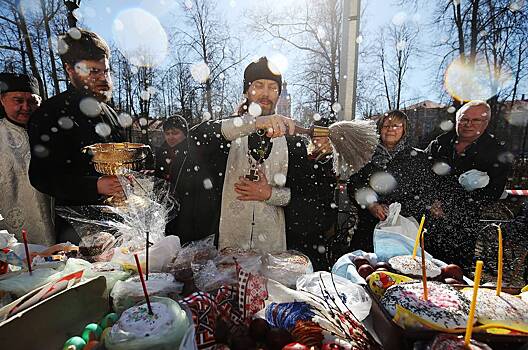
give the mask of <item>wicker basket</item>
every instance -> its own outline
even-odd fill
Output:
[[[130,170],[140,170],[141,162],[146,159],[150,151],[150,146],[138,143],[131,143],[125,142],[123,143],[100,143],[85,147],[81,150],[84,152],[90,152],[93,156],[92,160],[96,171],[102,174],[109,175],[116,175],[124,173]]]

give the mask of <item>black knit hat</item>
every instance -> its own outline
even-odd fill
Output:
[[[178,129],[182,131],[186,136],[188,131],[187,123],[182,117],[178,115],[175,115],[168,118],[163,122],[162,127],[163,131],[166,131],[170,129]]]
[[[279,85],[279,96],[282,89],[282,76],[279,71],[277,75],[270,69],[268,60],[265,56],[258,59],[260,60],[250,63],[246,68],[244,72],[244,88],[243,92],[246,93],[250,85],[255,81],[261,79],[266,79],[274,81]]]
[[[29,93],[40,95],[39,90],[37,79],[32,76],[24,74],[10,73],[0,73],[0,93],[11,92],[31,92]]]

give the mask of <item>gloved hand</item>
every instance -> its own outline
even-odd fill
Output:
[[[487,173],[474,169],[472,169],[460,175],[458,181],[463,186],[465,190],[469,192],[478,189],[486,187],[489,183],[490,178]]]

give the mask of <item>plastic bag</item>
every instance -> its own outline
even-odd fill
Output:
[[[149,248],[149,271],[158,272],[167,271],[170,263],[177,255],[180,249],[181,249],[179,237],[175,236],[167,236],[160,239]],[[138,251],[133,252],[125,247],[120,247],[118,248],[114,248],[114,253],[111,260],[113,262],[122,265],[124,269],[136,271],[137,269],[133,253],[138,253],[138,257],[142,266],[145,266],[146,257],[144,248]]]
[[[14,244],[17,243],[17,239],[15,238],[14,234],[10,234],[7,230],[0,230],[0,249],[4,248],[9,247]]]
[[[103,231],[115,237],[115,242],[105,247],[101,253],[116,248],[125,248],[131,251],[137,251],[145,248],[147,232],[151,243],[158,243],[165,235],[165,226],[171,219],[174,214],[175,201],[170,195],[169,184],[165,181],[136,172],[129,171],[124,175],[119,175],[118,178],[122,186],[126,199],[122,206],[94,206],[60,207],[55,208],[58,214],[70,222],[81,240],[85,237],[95,235]]]
[[[194,282],[197,288],[201,291],[211,291],[219,288],[223,285],[228,285],[232,284],[236,282],[236,280],[229,270],[229,268],[226,270],[219,270],[213,260],[208,260],[196,263],[191,263],[191,266],[194,278]]]
[[[323,288],[317,294],[304,291],[290,289],[274,280],[268,280],[267,287],[269,295],[265,303],[265,308],[257,313],[258,317],[266,319],[271,326],[286,329],[292,333],[303,334],[316,334],[312,337],[305,337],[302,343],[306,345],[321,348],[322,343],[333,342],[338,342],[346,348],[361,349],[377,349],[373,339],[367,335],[366,328],[347,311],[342,312],[329,292],[329,288]],[[306,332],[305,327],[310,327],[310,331]]]
[[[363,320],[369,315],[372,304],[372,300],[366,292],[363,287],[337,275],[332,275],[331,273],[322,271],[311,274],[302,276],[297,280],[297,289],[319,295],[321,294],[321,288],[334,298],[338,307],[343,313],[350,309],[359,321]]]
[[[82,279],[83,281],[100,276],[104,276],[106,280],[106,287],[105,294],[107,297],[117,281],[122,281],[126,279],[130,276],[130,272],[124,271],[120,265],[105,262],[101,263],[101,262],[92,264],[82,259],[69,258],[61,274],[65,275],[82,270],[84,271]]]
[[[392,203],[389,207],[389,212],[387,219],[377,224],[375,229],[373,238],[374,244],[374,251],[378,257],[378,261],[388,261],[391,257],[403,255],[412,255],[416,236],[419,226],[415,219],[411,217],[407,218],[400,215],[401,203]],[[426,252],[427,260],[433,257]],[[419,250],[417,255],[421,257],[421,251]]]
[[[313,273],[313,267],[310,260],[306,255],[294,250],[289,250],[289,251],[274,253],[268,253],[264,255],[262,267],[262,274],[267,278],[272,279],[285,285],[291,288],[295,288],[299,276]]]
[[[201,260],[203,261],[212,259],[217,256],[218,252],[214,244],[214,234],[201,240],[191,242],[180,249],[174,259],[169,265],[169,270],[176,276],[178,280],[186,280],[192,278],[193,275],[191,265],[194,260]]]
[[[463,186],[466,191],[470,192],[474,190],[486,187],[489,184],[490,178],[487,173],[488,172],[483,172],[476,169],[471,169],[460,175],[458,179],[459,183]]]
[[[7,276],[7,278],[0,280],[0,291],[11,293],[19,297],[60,277],[61,273],[56,270],[48,268],[34,269],[31,275],[27,272],[19,273],[13,273]]]
[[[191,310],[185,305],[179,304],[182,309],[186,312],[188,320],[190,325],[184,335],[179,346],[178,350],[198,350],[198,346],[195,337],[196,333],[195,328],[196,327],[193,321],[193,316]]]
[[[353,261],[356,257],[363,256],[368,254],[361,250],[357,250],[350,253],[344,255],[339,258],[334,265],[331,272],[336,275],[340,276],[354,283],[366,285],[365,279],[361,277],[358,273],[355,265]]]
[[[115,312],[119,313],[145,299],[139,276],[136,275],[124,281],[117,281],[114,286],[110,294],[113,299],[113,307]],[[176,298],[181,292],[183,288],[183,283],[179,282],[174,279],[174,276],[168,273],[149,273],[148,280],[145,280],[149,296],[156,296]]]
[[[262,257],[257,251],[228,248],[224,248],[217,256],[212,259],[205,257],[196,256],[191,264],[195,284],[198,289],[204,291],[211,291],[219,288],[223,285],[232,285],[237,283],[237,272],[236,263],[246,272],[255,274],[260,273],[262,262]]]
[[[163,316],[155,313],[155,317],[149,318],[147,308],[144,303],[124,312],[121,316],[117,323],[113,325],[110,332],[106,333],[104,340],[105,346],[108,350],[173,350],[178,348],[189,328],[193,326],[186,313],[179,305],[176,301],[167,298],[151,297],[151,303],[154,309],[159,311],[164,310],[166,317],[171,317],[173,321],[167,321],[165,324],[157,320],[163,320]],[[153,328],[147,337],[143,333],[149,331],[149,325]],[[144,325],[139,319],[146,315]],[[155,327],[150,324],[159,322],[158,327]],[[129,329],[122,329],[128,326]],[[124,319],[127,319],[126,324]]]

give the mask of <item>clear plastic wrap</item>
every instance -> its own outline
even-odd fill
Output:
[[[144,300],[144,295],[139,276],[137,275],[123,281],[117,281],[114,286],[110,294],[113,299],[113,307],[115,312],[120,313],[141,301]],[[179,282],[174,279],[174,276],[168,273],[149,273],[148,280],[145,280],[149,296],[155,296],[175,298],[180,294],[183,288],[183,283]]]
[[[199,263],[200,261],[204,263],[208,260],[212,260],[217,256],[218,252],[214,244],[214,236],[209,236],[201,240],[191,242],[182,247],[170,265],[169,269],[175,276],[179,280],[187,280],[193,277],[192,266],[190,265],[194,262]]]
[[[290,288],[295,288],[297,280],[301,275],[313,273],[313,268],[310,259],[305,255],[297,251],[290,250],[285,252],[275,253],[268,253],[264,255],[262,265],[262,274],[268,278],[276,281]]]
[[[297,282],[297,289],[319,295],[324,289],[335,301],[337,306],[341,312],[352,311],[356,318],[360,321],[364,320],[370,312],[372,301],[363,287],[337,275],[332,275],[330,272],[321,272],[300,276]]]
[[[119,175],[118,178],[123,188],[126,200],[119,206],[95,206],[57,207],[57,213],[71,223],[80,239],[80,249],[83,256],[92,261],[109,261],[115,252],[114,248],[123,249],[132,253],[144,251],[147,243],[147,234],[150,245],[155,244],[165,237],[165,224],[173,218],[176,203],[170,195],[169,185],[166,181],[139,173],[130,171],[123,175]]]
[[[167,236],[162,238],[151,246],[149,249],[149,272],[161,272],[168,271],[170,263],[178,254],[181,248],[180,244],[179,237],[175,236]],[[119,248],[114,248],[114,252],[111,261],[120,264],[123,268],[136,271],[137,269],[133,254],[136,252],[143,267],[146,260],[145,250],[143,246],[142,250],[132,251],[125,247],[121,247]]]
[[[185,335],[192,326],[192,321],[190,321],[187,314],[179,305],[176,301],[167,298],[152,297],[151,302],[153,309],[161,311],[157,315],[156,311],[152,317],[148,315],[146,306],[143,302],[139,305],[123,313],[117,323],[113,325],[111,331],[106,334],[104,339],[105,347],[109,350],[169,350],[178,349]],[[155,324],[158,319],[167,320],[155,328],[149,329],[150,324]],[[150,331],[146,336],[142,333],[146,331]]]
[[[0,281],[0,291],[13,294],[19,297],[27,293],[52,281],[61,276],[61,272],[50,268],[42,268],[34,270],[31,275],[29,272],[14,273],[1,280]]]
[[[85,260],[81,259],[69,258],[61,274],[65,275],[82,270],[84,271],[82,279],[83,281],[89,279],[100,276],[104,276],[106,280],[106,286],[105,295],[109,295],[116,282],[124,280],[130,277],[130,272],[124,271],[119,264],[117,264],[106,262],[91,263]]]
[[[14,234],[10,234],[7,230],[0,230],[0,249],[1,249],[9,247],[14,244],[17,243],[17,239],[15,238]]]

